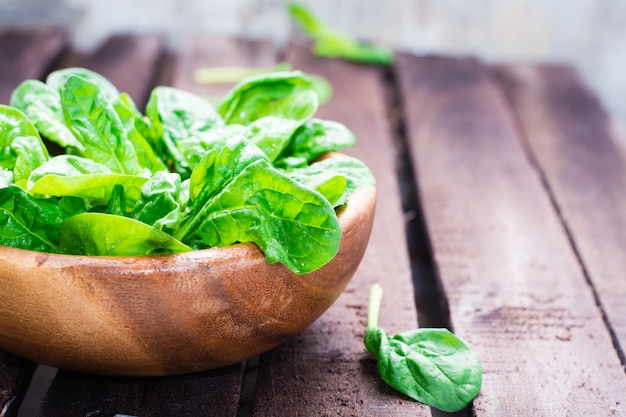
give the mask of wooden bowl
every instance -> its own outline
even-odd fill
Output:
[[[34,361],[77,372],[125,376],[172,375],[216,368],[235,363],[268,350],[303,330],[321,315],[340,295],[358,267],[369,239],[375,209],[375,187],[370,187],[353,193],[346,208],[339,216],[342,232],[338,254],[331,262],[310,274],[296,275],[281,264],[268,264],[256,244],[244,244],[172,255],[133,257],[93,257],[49,254],[0,246],[0,348]]]

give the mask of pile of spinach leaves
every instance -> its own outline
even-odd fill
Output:
[[[105,77],[83,68],[70,68],[51,73],[45,82],[26,80],[13,91],[10,106],[0,106],[0,245],[45,252],[88,255],[144,255],[180,252],[252,241],[262,249],[269,263],[280,262],[296,273],[308,273],[326,264],[337,252],[341,231],[335,209],[347,203],[347,196],[356,189],[374,184],[373,175],[363,163],[349,156],[317,160],[320,155],[354,145],[354,135],[341,123],[313,118],[319,103],[312,78],[295,70],[256,75],[241,82],[215,107],[203,98],[175,88],[160,86],[153,90],[143,115],[127,94],[119,92]],[[62,150],[51,157],[46,142]]]

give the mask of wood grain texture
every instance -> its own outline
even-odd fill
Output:
[[[28,361],[6,352],[0,350],[0,416],[5,417],[13,417],[17,416],[18,411],[26,393],[28,387],[37,365],[35,363]]]
[[[371,240],[362,263],[350,284],[334,305],[311,326],[296,337],[261,357],[257,383],[256,403],[254,409],[254,416],[282,415],[301,416],[423,416],[429,414],[429,409],[386,386],[378,376],[375,359],[364,349],[363,338],[366,322],[369,288],[375,282],[380,282],[385,291],[380,325],[392,333],[417,328],[417,314],[415,309],[398,187],[395,175],[393,146],[386,117],[382,73],[379,68],[355,65],[336,60],[322,60],[311,57],[307,49],[293,46],[286,59],[296,68],[326,77],[335,89],[333,99],[321,108],[316,116],[342,122],[356,134],[358,145],[348,153],[366,162],[377,178],[377,211]]]
[[[178,416],[193,417],[220,416],[235,416],[237,412],[238,394],[242,376],[243,369],[239,364],[213,371],[167,377],[151,378],[135,378],[103,377],[65,372],[59,372],[53,381],[41,408],[40,415],[53,417],[60,416],[94,416],[111,417],[117,414],[146,417]]]
[[[500,78],[516,112],[532,154],[547,182],[566,225],[616,335],[623,353],[626,348],[626,282],[624,276],[626,265],[626,158],[623,147],[612,137],[610,119],[596,98],[586,87],[572,68],[559,66],[501,66],[499,72]]]
[[[451,317],[455,332],[472,346],[484,364],[483,388],[473,404],[476,416],[533,415],[567,416],[572,415],[620,415],[625,413],[626,378],[600,313],[547,193],[527,158],[504,100],[479,62],[469,59],[419,58],[404,55],[399,58],[397,69],[406,110],[407,127],[420,195],[438,272],[449,301]]]
[[[67,37],[61,30],[48,28],[40,29],[12,29],[0,30],[0,104],[8,104],[13,91],[23,80],[31,78],[38,79],[42,78],[53,63],[67,45]]]

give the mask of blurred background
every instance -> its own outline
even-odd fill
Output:
[[[303,0],[327,25],[359,38],[417,54],[440,53],[477,56],[488,61],[554,62],[573,64],[622,127],[626,125],[626,0],[316,0]],[[173,46],[188,33],[211,33],[270,39],[278,43],[284,42],[290,34],[290,26],[285,9],[286,0],[231,0],[225,1],[166,0],[0,0],[0,27],[19,24],[44,24],[65,27],[78,49],[94,48],[109,34],[115,32],[162,32]]]

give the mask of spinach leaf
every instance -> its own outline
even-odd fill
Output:
[[[65,82],[72,76],[77,76],[90,83],[96,85],[98,89],[109,103],[115,103],[119,98],[119,91],[110,81],[100,74],[89,69],[77,67],[72,67],[54,71],[49,74],[46,80],[46,84],[54,91],[59,92]]]
[[[274,169],[260,149],[238,136],[229,139],[207,152],[192,173],[189,184],[189,200],[188,213],[174,236],[180,240],[189,244],[199,237],[206,246],[226,246],[238,242],[254,242],[263,250],[268,262],[281,262],[297,273],[311,272],[329,261],[336,253],[341,232],[335,212],[329,202],[316,192],[303,186]]]
[[[92,204],[107,204],[112,194],[114,186],[118,184],[123,185],[130,206],[140,198],[141,188],[148,179],[141,176],[114,173],[107,167],[90,159],[71,155],[59,155],[33,170],[28,181],[28,190],[31,195],[58,196],[74,196],[91,200]]]
[[[70,218],[61,224],[59,231],[59,247],[61,253],[82,255],[133,256],[185,252],[191,249],[168,234],[137,220],[126,217],[103,213],[82,213]]]
[[[214,148],[221,149],[227,140],[233,138],[238,137],[242,138],[246,136],[246,128],[241,125],[234,124],[216,127],[206,132],[192,136],[177,142],[178,147],[186,159],[191,169],[195,169],[206,152]]]
[[[334,58],[342,58],[354,61],[361,62],[385,65],[390,65],[393,61],[393,52],[386,48],[362,43],[343,33],[329,28],[325,25],[305,6],[299,3],[292,2],[288,4],[288,12],[293,22],[308,36],[314,39],[312,50],[314,54],[321,57]]]
[[[67,215],[60,209],[57,199],[51,198],[42,199],[33,197],[20,187],[13,185],[9,185],[0,189],[0,244],[11,247],[44,252],[58,252],[58,228]]]
[[[49,155],[46,148],[39,137],[31,136],[19,136],[12,141],[11,145],[11,149],[16,155],[16,159],[13,171],[15,183],[23,188],[26,188],[28,179],[32,171],[49,160]]]
[[[482,384],[482,366],[476,354],[461,340],[446,329],[419,329],[389,336],[377,325],[382,295],[382,288],[376,283],[371,289],[368,324],[365,334],[365,344],[368,350],[378,358],[378,370],[383,380],[392,387],[416,400],[444,411],[453,412],[463,409],[477,396]]]
[[[124,174],[137,174],[140,170],[136,154],[128,139],[125,129],[112,103],[101,91],[97,85],[76,75],[69,75],[60,88],[61,102],[66,122],[79,139],[85,149],[79,154],[107,166],[114,172]]]
[[[268,116],[276,116],[303,122],[314,114],[318,106],[318,100],[313,81],[309,77],[298,71],[278,72],[252,77],[241,82],[231,90],[218,107],[218,111],[227,124],[240,124],[247,125],[258,119]]]
[[[247,126],[246,136],[249,141],[260,148],[267,156],[271,162],[277,158],[290,141],[292,136],[301,123],[293,120],[280,117],[271,116],[267,116],[254,121]]]
[[[31,136],[39,138],[39,134],[36,128],[24,113],[17,109],[12,107],[0,104],[0,168],[9,169],[13,169],[16,161],[16,156],[11,147],[12,142],[18,137],[23,136]]]
[[[128,138],[134,149],[137,156],[140,167],[147,168],[150,172],[155,173],[159,171],[168,169],[166,165],[155,152],[153,148],[142,134],[137,126],[145,123],[142,115],[129,95],[125,93],[121,93],[118,101],[114,103],[114,108],[121,120],[127,133]]]
[[[329,178],[333,176],[341,176],[345,177],[345,187],[343,197],[338,200],[335,205],[343,204],[347,198],[348,195],[359,189],[375,185],[375,179],[370,169],[361,161],[352,157],[343,155],[324,159],[302,168],[295,169],[286,171],[287,175],[300,182],[313,188],[317,188],[317,184],[323,184]]]
[[[302,167],[307,165],[323,154],[340,150],[346,147],[350,147],[356,145],[356,139],[353,133],[342,124],[337,122],[312,118],[297,129],[288,145],[284,151],[276,161],[275,165],[283,168],[298,167]]]
[[[298,274],[310,272],[326,264],[337,252],[341,230],[335,213],[329,202],[318,193],[297,183],[272,168],[266,160],[260,159],[249,165],[208,202],[200,212],[201,221],[196,233],[207,246],[226,246],[239,242],[253,242],[259,246],[269,263],[280,262]]]
[[[13,172],[9,170],[4,169],[0,169],[0,190],[1,188],[5,188],[7,187],[13,183]]]
[[[168,165],[174,167],[175,171],[185,178],[189,177],[190,169],[186,160],[177,147],[177,142],[190,136],[196,135],[223,124],[219,115],[209,102],[196,95],[170,87],[160,86],[153,90],[147,105],[146,114],[151,124],[150,134],[153,145],[157,147],[157,151],[162,155],[166,156]]]
[[[38,131],[49,140],[58,144],[64,148],[73,148],[80,152],[84,151],[84,147],[71,130],[65,123],[58,90],[54,90],[45,84],[37,80],[26,80],[19,85],[13,92],[11,99],[11,106],[23,111],[34,124]]]
[[[141,196],[134,208],[132,212],[131,217],[143,222],[160,230],[166,229],[173,230],[177,227],[181,219],[181,207],[185,206],[186,202],[181,199],[181,179],[179,174],[160,171],[150,178],[143,186],[141,190]]]

